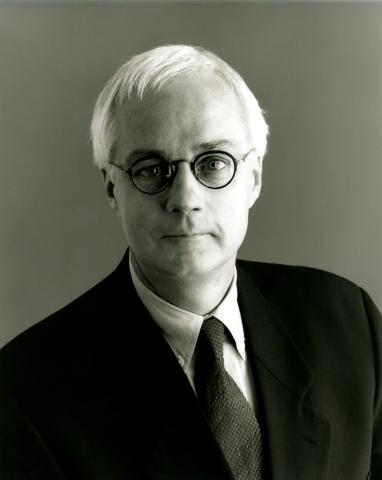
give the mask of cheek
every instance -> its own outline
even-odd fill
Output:
[[[125,198],[123,202],[119,204],[119,208],[121,220],[126,239],[130,247],[138,247],[138,248],[148,241],[150,237],[150,216],[144,207],[137,202]]]
[[[229,203],[225,209],[223,219],[224,225],[224,229],[226,234],[229,238],[229,242],[234,244],[241,243],[245,235],[247,229],[248,219],[248,203],[241,198],[235,198]]]

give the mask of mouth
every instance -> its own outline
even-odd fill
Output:
[[[171,234],[166,236],[177,237],[190,237],[200,235],[204,235],[204,233],[180,233],[176,234]]]
[[[185,239],[194,239],[201,238],[208,235],[207,233],[181,233],[177,234],[172,234],[163,236],[163,238],[172,239],[180,239],[178,240]]]

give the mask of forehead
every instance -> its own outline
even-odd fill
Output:
[[[158,92],[149,92],[142,99],[134,98],[125,103],[117,114],[117,149],[123,156],[134,150],[151,148],[168,152],[168,155],[181,156],[194,153],[198,145],[211,144],[219,140],[228,144],[237,145],[238,149],[249,141],[248,114],[244,101],[227,85],[221,80],[211,75],[197,78],[190,76],[174,80]]]

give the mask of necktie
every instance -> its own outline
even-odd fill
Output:
[[[198,340],[196,350],[195,377],[195,385],[199,401],[209,422],[216,439],[231,469],[235,480],[261,480],[262,458],[261,436],[259,426],[254,412],[236,383],[224,368],[223,346],[225,326],[217,319],[212,317],[204,321]]]

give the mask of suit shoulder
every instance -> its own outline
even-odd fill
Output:
[[[326,343],[332,342],[335,330],[338,334],[338,344],[343,344],[345,340],[351,345],[354,339],[363,339],[364,344],[372,351],[378,351],[379,347],[371,348],[372,337],[381,338],[382,319],[378,310],[366,292],[352,281],[335,274],[315,268],[256,262],[240,261],[238,265],[238,289],[240,295],[240,286],[242,295],[253,295],[251,289],[258,291],[279,320],[287,329],[299,346],[301,351],[305,351],[305,345],[309,345],[310,339],[324,338]],[[349,334],[350,339],[346,338]]]
[[[338,296],[342,294],[346,296],[355,294],[360,295],[361,289],[352,281],[337,274],[320,269],[311,267],[249,261],[243,260],[238,260],[237,264],[239,268],[246,272],[256,281],[261,290],[269,290],[273,291],[280,290],[290,293],[294,291],[300,294],[312,294],[314,293],[327,298],[332,295]]]
[[[82,326],[80,325],[88,322],[97,315],[98,316],[104,308],[104,302],[102,301],[110,290],[113,273],[112,273],[78,297],[52,314],[33,325],[13,339],[0,350],[0,366],[7,359],[24,353],[53,348],[60,349],[69,337],[73,337],[73,332],[81,330]]]

